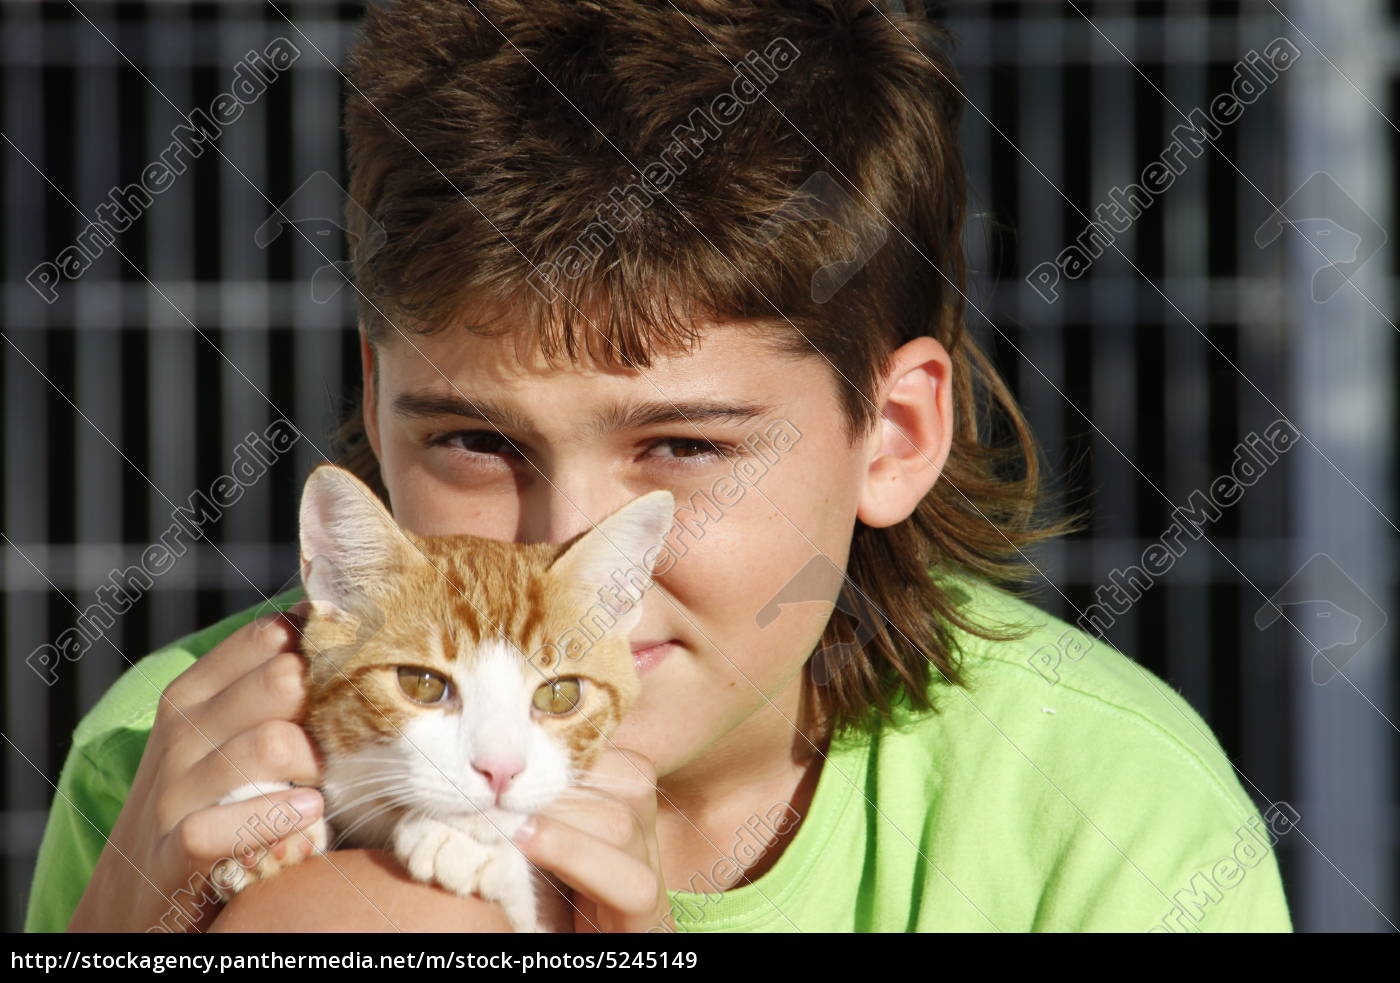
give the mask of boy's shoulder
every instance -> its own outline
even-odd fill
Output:
[[[928,688],[935,710],[915,710],[901,699],[891,721],[877,730],[870,765],[880,810],[931,842],[942,843],[943,868],[957,884],[977,884],[980,908],[998,907],[997,923],[1046,930],[1290,930],[1287,906],[1272,847],[1297,817],[1285,803],[1269,805],[1262,816],[1211,728],[1177,691],[1127,655],[1028,602],[984,583],[964,580],[956,585],[960,610],[975,623],[1015,637],[989,640],[955,628],[964,687],[948,685],[941,677]]]
[[[159,698],[171,682],[205,654],[242,626],[269,612],[286,610],[302,598],[304,590],[300,586],[265,600],[169,643],[142,658],[126,669],[81,720],[73,733],[73,747],[87,753],[115,735],[133,732],[144,733],[153,725]]]
[[[1245,822],[1258,822],[1260,808],[1245,788],[1264,796],[1232,763],[1212,729],[1186,699],[1154,673],[1102,640],[1020,598],[979,580],[954,580],[948,586],[963,613],[975,623],[1000,631],[1018,629],[1013,640],[989,640],[954,628],[964,686],[951,686],[940,675],[928,687],[934,711],[916,711],[901,697],[890,720],[879,728],[879,766],[953,795],[963,788],[978,788],[978,812],[988,800],[999,800],[1002,808],[1058,816],[1060,829],[1112,820],[1129,836],[1145,832],[1139,825],[1155,812],[1157,824],[1178,820],[1215,839]],[[1291,811],[1286,803],[1263,807],[1269,823],[1287,831]]]
[[[1025,734],[1033,746],[1081,755],[1106,771],[1115,757],[1128,766],[1160,765],[1170,759],[1186,771],[1198,775],[1203,787],[1213,788],[1222,807],[1254,810],[1253,804],[1241,788],[1239,776],[1211,728],[1183,696],[1153,672],[1102,640],[1022,599],[981,581],[962,581],[955,589],[961,593],[961,609],[976,622],[994,629],[1017,628],[1020,636],[1009,640],[990,640],[956,630],[966,688],[938,686],[931,692],[940,711],[981,720],[990,731]]]

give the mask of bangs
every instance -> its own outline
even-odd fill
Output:
[[[853,324],[883,325],[889,345],[908,312],[882,308],[879,279],[906,280],[907,268],[891,277],[888,271],[899,245],[885,243],[881,223],[846,196],[846,211],[838,213],[809,188],[786,186],[779,175],[769,175],[752,197],[695,195],[707,208],[686,212],[681,201],[657,200],[620,231],[588,217],[610,193],[587,190],[551,204],[547,214],[512,211],[514,201],[477,194],[470,201],[429,185],[411,192],[424,218],[397,250],[392,239],[361,264],[356,275],[362,291],[362,315],[375,342],[397,327],[425,334],[456,328],[491,337],[522,331],[549,361],[588,359],[600,365],[647,369],[658,355],[685,353],[699,343],[707,324],[750,323],[787,355],[820,355],[831,323],[845,324],[847,335],[879,336],[881,328],[852,331]],[[883,263],[862,271],[850,258],[869,254],[872,240],[884,245]],[[822,296],[822,286],[844,272],[854,281],[833,297]]]

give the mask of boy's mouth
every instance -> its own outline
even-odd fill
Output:
[[[636,669],[639,674],[645,673],[668,655],[674,647],[674,639],[657,642],[644,641],[632,644],[632,652]]]

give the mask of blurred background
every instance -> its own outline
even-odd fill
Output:
[[[1395,559],[1400,504],[1395,497],[1396,169],[1400,1],[968,2],[944,2],[967,98],[963,139],[974,191],[967,240],[975,272],[967,317],[1024,404],[1063,492],[1092,509],[1090,528],[1037,554],[1039,605],[1073,623],[1098,602],[1114,611],[1106,639],[1177,688],[1214,729],[1258,806],[1297,814],[1276,847],[1298,930],[1392,931],[1397,925]],[[0,895],[5,929],[20,930],[38,841],[74,726],[124,668],[152,649],[289,587],[296,572],[295,501],[359,372],[352,295],[311,248],[270,219],[276,203],[328,256],[344,257],[338,214],[342,167],[340,62],[364,9],[357,2],[2,2],[0,6],[0,182],[4,201],[0,511],[3,515],[3,821]],[[76,627],[113,578],[159,541],[179,544],[175,563],[73,662],[30,655]],[[219,114],[217,139],[185,141],[178,176],[139,202],[134,187],[198,109]],[[237,501],[210,512],[189,506],[226,474],[249,482]],[[279,456],[249,439],[285,417],[307,436]],[[1298,434],[1285,453],[1260,453],[1281,427]]]

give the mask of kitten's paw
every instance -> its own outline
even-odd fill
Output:
[[[273,825],[252,823],[240,835],[231,855],[217,862],[211,869],[210,879],[222,900],[226,902],[256,881],[273,876],[284,868],[301,862],[311,855],[325,852],[330,838],[330,829],[324,819],[318,819],[308,827],[288,832],[278,840],[273,837],[281,830],[269,831]],[[292,788],[290,784],[278,782],[254,782],[233,790],[220,801],[222,805],[254,799],[266,794]],[[276,825],[284,827],[290,815],[282,811]]]
[[[466,896],[477,891],[481,869],[488,856],[488,849],[467,833],[431,818],[420,816],[407,816],[395,827],[393,838],[394,851],[414,879],[428,883],[435,882],[456,894]]]
[[[255,882],[275,875],[285,868],[302,862],[313,855],[325,852],[330,836],[329,828],[323,819],[318,819],[308,827],[290,832],[279,841],[270,845],[257,844],[235,851],[235,855],[221,860],[211,869],[211,881],[225,902]]]
[[[414,879],[427,883],[436,883],[460,896],[476,895],[499,904],[515,932],[532,933],[547,931],[539,922],[531,866],[518,849],[507,841],[488,845],[461,829],[424,816],[407,816],[395,827],[393,838],[394,851]]]
[[[518,933],[539,933],[548,931],[539,920],[531,865],[513,844],[506,841],[493,848],[481,871],[478,890],[482,897],[500,904],[514,931]]]

